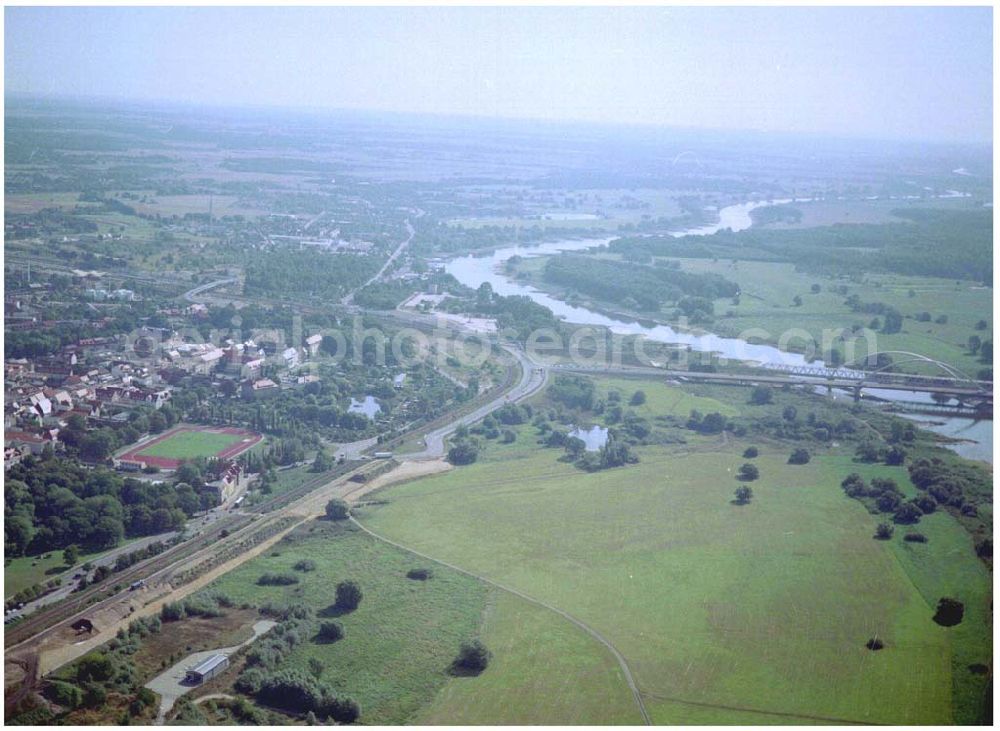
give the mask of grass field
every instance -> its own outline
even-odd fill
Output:
[[[12,559],[9,563],[5,563],[4,572],[4,593],[5,599],[11,597],[18,592],[36,584],[42,583],[62,575],[64,580],[70,578],[64,574],[70,568],[63,563],[63,550],[55,550],[41,555],[20,557]],[[102,555],[112,549],[103,549],[98,551],[86,552],[81,550],[77,563],[82,563]],[[125,540],[122,545],[126,545],[136,539]]]
[[[487,672],[476,678],[451,678],[431,704],[413,719],[415,723],[426,725],[494,724],[499,725],[579,724],[586,725],[641,724],[641,719],[620,668],[609,653],[573,625],[549,610],[531,604],[506,592],[492,592],[481,633],[482,640],[495,656]]]
[[[903,544],[901,529],[889,543],[871,539],[877,518],[843,495],[838,483],[849,471],[862,471],[847,456],[817,456],[807,467],[788,466],[786,446],[763,446],[751,505],[730,505],[745,442],[671,453],[661,447],[640,447],[641,463],[622,469],[588,474],[555,460],[551,450],[534,449],[530,427],[523,427],[516,445],[490,447],[481,463],[379,492],[385,503],[363,509],[361,519],[373,529],[414,548],[493,578],[562,608],[606,635],[627,657],[656,723],[810,723],[817,722],[932,723],[968,722],[976,717],[983,683],[967,666],[991,658],[988,624],[989,575],[973,555],[969,535],[948,515],[928,516],[919,527],[932,539],[925,545]],[[961,626],[945,630],[931,621],[933,605],[944,594],[958,596],[971,608]],[[898,468],[865,467],[896,478],[902,486],[908,483]],[[887,646],[875,654],[863,646],[876,633]],[[661,397],[644,384],[650,403]]]
[[[873,345],[880,351],[898,350],[917,353],[949,363],[974,377],[979,370],[990,366],[979,362],[966,348],[970,336],[976,335],[985,341],[992,338],[992,289],[965,282],[927,277],[869,273],[863,283],[799,272],[792,263],[695,259],[681,259],[682,270],[694,273],[716,273],[738,283],[743,291],[739,304],[735,306],[729,298],[715,301],[715,321],[704,328],[725,337],[738,337],[758,328],[766,332],[751,332],[755,339],[782,346],[785,350],[802,351],[810,339],[822,348],[825,331],[831,331],[831,339],[842,329],[856,324],[867,328],[874,315],[853,312],[843,303],[848,296],[828,290],[833,286],[845,285],[864,302],[882,302],[898,310],[904,317],[902,331],[894,334],[876,333]],[[542,279],[546,257],[522,260],[517,266],[517,273],[526,275],[532,285],[558,294],[560,290]],[[870,347],[863,337],[854,340],[853,358],[864,358]],[[913,372],[939,373],[912,362],[902,367]],[[931,322],[920,322],[912,317],[925,310],[933,316]],[[977,331],[974,326],[980,319],[989,323],[986,331]],[[811,288],[815,283],[821,286],[822,292],[813,295]],[[623,308],[617,303],[605,304],[618,312]],[[942,314],[948,318],[944,324],[934,322]],[[802,297],[802,306],[794,306],[795,296]],[[843,343],[836,347],[850,357]],[[600,254],[600,258],[618,258],[608,254]]]
[[[148,456],[163,457],[171,459],[191,459],[199,457],[209,457],[241,441],[243,437],[239,435],[219,434],[204,432],[179,432],[160,442],[138,451],[139,456]]]
[[[366,595],[358,610],[340,618],[346,629],[346,639],[333,644],[303,643],[291,655],[290,664],[305,669],[311,657],[327,666],[322,679],[360,702],[364,723],[384,724],[479,716],[480,721],[513,722],[531,716],[555,721],[569,714],[581,723],[607,723],[636,720],[631,708],[631,696],[612,657],[564,619],[453,571],[435,565],[433,578],[425,583],[404,578],[409,569],[427,565],[409,554],[379,542],[350,527],[318,520],[269,553],[229,574],[214,585],[238,602],[303,601],[320,613],[332,603],[336,582],[348,578],[358,581]],[[454,678],[446,672],[461,642],[481,636],[495,656],[489,668],[479,677]],[[258,575],[270,571],[290,572],[293,564],[304,557],[316,561],[317,571],[298,574],[302,583],[292,587],[263,587],[255,584]],[[567,685],[584,689],[593,696],[588,702],[558,694]]]

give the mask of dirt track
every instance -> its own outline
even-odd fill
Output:
[[[181,599],[208,585],[220,577],[270,548],[286,535],[306,521],[324,514],[327,501],[335,497],[342,497],[352,503],[368,493],[388,485],[449,470],[453,467],[443,460],[416,462],[404,462],[394,469],[363,483],[351,482],[345,475],[337,478],[289,507],[283,514],[299,519],[285,528],[235,557],[207,571],[193,580],[175,588],[170,583],[170,576],[153,582],[144,590],[128,595],[121,601],[96,613],[91,619],[99,630],[92,635],[78,636],[67,627],[47,638],[38,649],[38,675],[43,676],[113,638],[117,631],[139,617],[149,616],[159,612],[163,604]],[[199,554],[189,558],[177,569],[182,570],[184,565],[195,565],[204,558]]]

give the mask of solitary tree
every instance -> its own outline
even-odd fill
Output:
[[[478,674],[485,670],[488,665],[491,658],[491,653],[479,640],[474,641],[462,644],[458,655],[454,661],[453,665],[456,670],[463,671],[469,673]]]
[[[745,463],[739,468],[738,475],[738,479],[745,481],[752,481],[758,479],[759,475],[759,469],[754,465],[750,463]]]
[[[810,461],[811,457],[810,453],[805,448],[796,448],[791,454],[788,460],[788,463],[797,465],[806,464]]]
[[[363,597],[362,590],[356,582],[349,580],[338,583],[336,590],[336,601],[335,606],[341,610],[352,611],[358,607]]]
[[[79,558],[79,550],[78,546],[74,544],[71,544],[65,548],[63,552],[63,559],[66,566],[74,566],[77,562]]]
[[[759,451],[757,447],[753,446],[749,446],[743,453],[743,457],[748,459],[755,458],[759,455]]]
[[[344,630],[342,624],[336,621],[323,621],[319,627],[318,636],[323,642],[334,642],[344,637]]]
[[[334,498],[327,503],[325,511],[326,517],[330,520],[343,520],[348,518],[350,513],[348,504],[342,499],[338,498]]]
[[[750,502],[754,494],[751,487],[743,485],[735,489],[736,504],[746,504]]]

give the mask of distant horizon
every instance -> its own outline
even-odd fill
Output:
[[[5,9],[5,86],[7,91],[49,97],[95,98],[228,107],[356,111],[500,120],[504,119],[660,128],[773,133],[855,139],[992,145],[992,8],[986,7],[456,7],[145,7],[9,7]]]
[[[921,146],[973,148],[992,151],[993,140],[911,139],[900,139],[844,133],[777,129],[758,129],[731,127],[697,127],[637,121],[638,122],[498,116],[456,112],[436,112],[355,107],[289,105],[268,103],[234,102],[219,103],[148,97],[128,97],[58,93],[47,94],[29,91],[5,91],[5,101],[13,99],[98,105],[158,108],[193,108],[217,112],[248,112],[301,114],[311,116],[346,114],[400,118],[437,119],[450,122],[518,125],[539,124],[546,128],[575,127],[586,129],[627,130],[770,137],[850,143],[889,143],[902,146]]]

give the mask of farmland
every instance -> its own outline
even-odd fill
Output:
[[[642,447],[640,464],[587,475],[530,446],[532,428],[521,427],[517,444],[491,448],[483,461],[451,472],[385,490],[381,502],[361,511],[361,522],[396,541],[513,587],[573,614],[609,638],[626,655],[655,723],[790,722],[946,723],[976,718],[983,685],[968,665],[988,662],[988,573],[975,557],[969,536],[951,516],[939,513],[925,518],[929,544],[904,544],[900,534],[887,543],[871,539],[877,519],[843,494],[838,483],[856,464],[833,450],[814,459],[807,469],[787,464],[788,448],[777,442],[762,447],[752,503],[740,506],[730,504],[744,441],[695,442],[686,450]],[[948,591],[975,607],[961,626],[945,630],[931,621],[934,603]],[[870,466],[865,469],[908,483],[900,467]],[[869,652],[864,644],[876,634],[887,646],[882,652]]]

